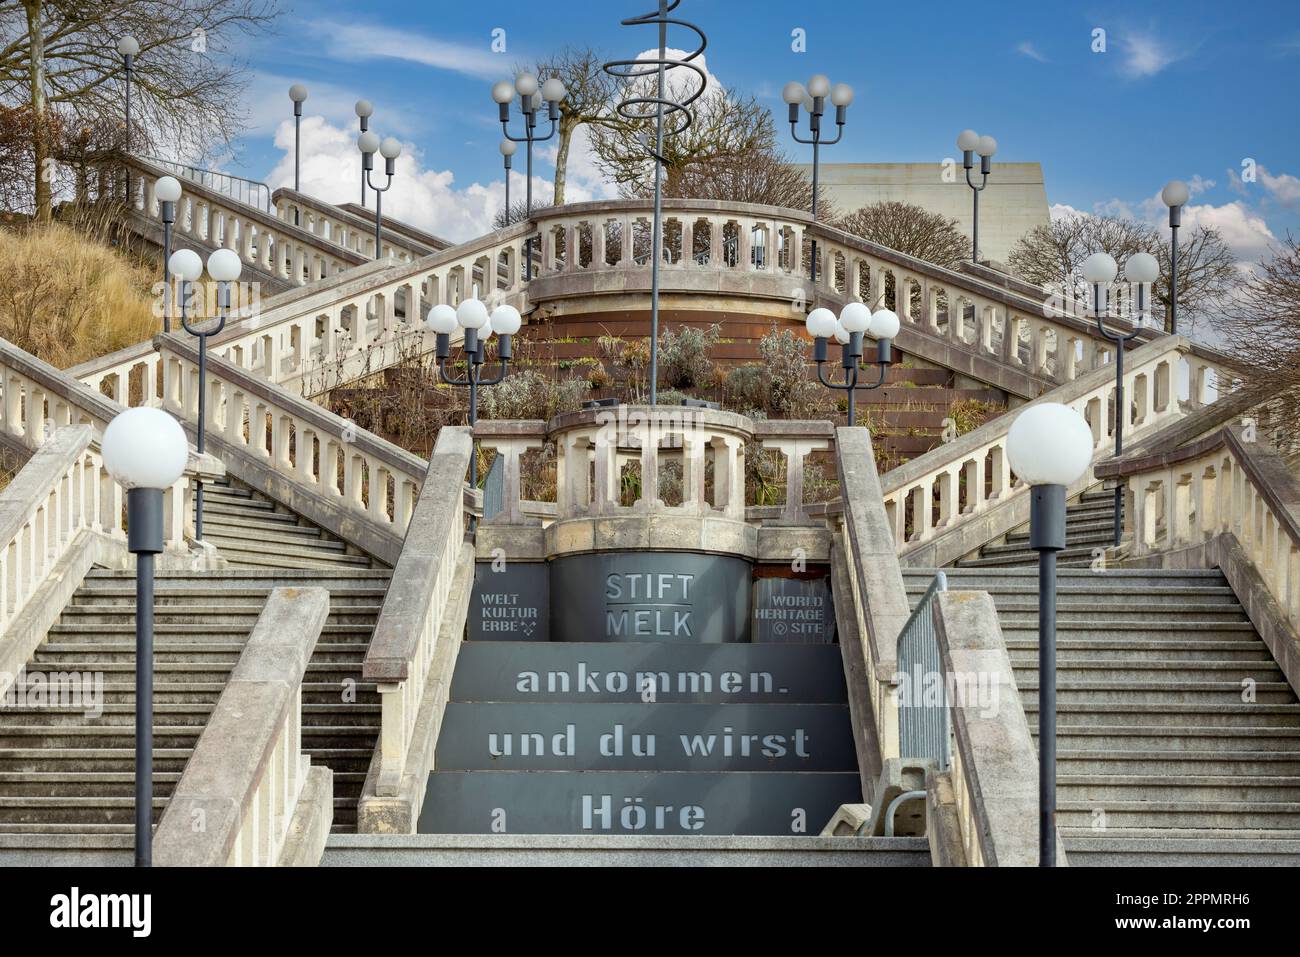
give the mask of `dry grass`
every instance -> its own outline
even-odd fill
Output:
[[[105,230],[56,223],[44,226],[33,224],[0,230],[0,336],[58,367],[67,367],[147,339],[158,329],[159,321],[153,316],[151,287],[158,278],[154,272],[107,244]]]

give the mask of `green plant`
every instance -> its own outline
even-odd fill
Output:
[[[721,329],[720,324],[714,324],[706,330],[685,326],[676,331],[665,331],[660,335],[658,369],[660,379],[668,386],[674,388],[689,388],[704,385],[711,379],[713,366],[708,354],[720,337]]]

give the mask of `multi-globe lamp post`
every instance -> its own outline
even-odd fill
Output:
[[[308,96],[308,92],[305,86],[301,84],[294,84],[289,88],[288,95],[293,103],[295,136],[294,145],[294,189],[296,193],[300,190],[300,124],[304,103]],[[300,212],[295,204],[295,225],[300,225]]]
[[[1092,309],[1099,333],[1115,344],[1115,366],[1116,374],[1114,416],[1114,453],[1117,458],[1123,451],[1123,433],[1127,412],[1124,389],[1124,359],[1125,345],[1139,335],[1144,323],[1150,286],[1157,278],[1159,267],[1154,257],[1147,253],[1133,254],[1125,263],[1125,277],[1134,287],[1134,318],[1132,331],[1112,330],[1106,326],[1106,319],[1110,317],[1109,288],[1118,273],[1118,265],[1113,257],[1103,252],[1091,254],[1084,263],[1082,269],[1085,280],[1092,285]],[[1113,524],[1113,542],[1118,547],[1122,536],[1124,491],[1122,485],[1116,485]]]
[[[793,139],[798,143],[813,146],[811,215],[815,224],[818,214],[820,147],[838,144],[842,139],[848,107],[854,99],[852,87],[844,83],[832,84],[826,75],[817,74],[810,79],[806,88],[798,82],[787,83],[783,90],[783,100],[788,104],[788,115]],[[832,139],[823,139],[821,122],[825,111],[825,101],[829,97],[836,110],[836,136]],[[811,247],[811,281],[815,286],[818,276],[818,246],[814,237]],[[808,113],[809,134],[807,138],[801,137],[798,131],[800,106]]]
[[[375,193],[376,204],[375,227],[375,258],[380,259],[382,255],[382,195],[392,187],[396,161],[401,153],[401,143],[393,137],[386,137],[381,141],[375,133],[368,131],[361,134],[358,139],[358,146],[363,158],[363,175],[365,181]],[[386,181],[383,187],[376,186],[371,178],[374,166],[374,152],[378,152],[384,157]]]
[[[1185,182],[1178,180],[1172,180],[1163,188],[1161,196],[1162,200],[1169,210],[1169,224],[1171,232],[1169,315],[1168,331],[1170,335],[1177,335],[1178,257],[1178,230],[1181,225],[1181,216],[1182,208],[1190,197],[1189,188]]]
[[[838,319],[830,309],[822,307],[811,310],[806,321],[806,329],[814,339],[814,358],[821,384],[833,390],[847,392],[847,424],[856,426],[855,395],[857,390],[869,391],[882,387],[892,360],[892,341],[899,331],[900,323],[896,314],[884,308],[873,313],[868,306],[860,302],[851,302],[845,306]],[[879,370],[878,380],[873,384],[859,383],[860,364],[863,354],[863,333],[871,334],[877,341],[876,363]],[[843,382],[836,382],[826,376],[825,366],[828,361],[828,340],[833,337],[840,343]]]
[[[1011,469],[1021,481],[1030,486],[1031,506],[1030,547],[1039,553],[1039,588],[1038,630],[1039,650],[1039,716],[1038,739],[1040,755],[1039,801],[1039,864],[1045,867],[1056,867],[1056,609],[1057,553],[1066,547],[1066,489],[1084,476],[1092,461],[1093,441],[1091,428],[1078,412],[1058,403],[1040,403],[1027,407],[1012,423],[1007,439],[1007,458]]]
[[[967,129],[960,133],[957,140],[957,146],[962,152],[966,181],[973,195],[972,240],[972,263],[978,264],[979,195],[986,188],[991,170],[992,157],[996,154],[997,142],[993,137],[979,134],[973,130]],[[976,185],[972,178],[972,171],[974,167],[974,157],[977,153],[980,157],[980,184]]]
[[[127,522],[127,548],[136,557],[135,654],[135,731],[134,862],[137,867],[151,867],[153,791],[153,661],[155,556],[164,550],[164,491],[179,482],[188,461],[188,443],[181,425],[167,413],[152,407],[134,407],[119,414],[106,426],[101,445],[104,469],[126,492]]]
[[[182,308],[181,319],[184,330],[199,339],[198,390],[198,418],[196,438],[196,448],[200,454],[205,453],[206,424],[206,394],[207,339],[224,329],[230,308],[230,285],[239,279],[242,269],[242,262],[236,253],[228,249],[218,249],[208,256],[207,269],[209,277],[217,283],[216,320],[205,325],[192,324],[186,310]],[[173,256],[173,267],[182,280],[182,294],[185,283],[196,281],[200,273],[197,255],[186,249]],[[195,481],[195,539],[203,541],[204,487],[202,481]],[[177,259],[187,252],[191,258]]]
[[[517,144],[509,139],[502,139],[499,148],[503,158],[505,189],[505,206],[504,225],[509,226],[513,220],[510,206],[510,177],[512,169],[512,159],[517,149]]]
[[[359,134],[365,134],[369,128],[369,120],[373,113],[373,106],[371,102],[363,99],[356,102],[354,110],[358,118],[359,126]],[[361,170],[361,204],[364,208],[366,204],[366,169],[363,162]]]
[[[560,114],[559,106],[566,94],[563,82],[554,76],[540,84],[536,76],[527,72],[519,73],[513,84],[503,80],[492,87],[492,95],[499,108],[499,118],[506,141],[526,144],[527,171],[526,180],[526,215],[531,220],[532,206],[533,144],[547,141],[555,135]],[[512,135],[509,129],[510,106],[517,93],[521,112],[524,119],[524,133],[519,136]],[[546,105],[551,130],[544,137],[536,134],[538,113]],[[532,235],[525,239],[525,281],[532,280]]]
[[[164,332],[171,332],[171,271],[170,267],[172,236],[172,231],[175,220],[175,204],[182,196],[182,189],[178,180],[170,176],[162,176],[155,182],[154,193],[160,207],[160,217],[163,224],[163,261],[164,283],[163,320]]]
[[[489,314],[486,304],[476,298],[464,299],[456,308],[443,304],[435,305],[425,319],[425,327],[436,335],[436,358],[443,383],[469,388],[469,423],[471,428],[478,422],[478,388],[499,383],[508,375],[512,351],[512,336],[518,332],[522,323],[520,313],[511,305],[500,305]],[[462,348],[465,359],[466,371],[463,377],[455,377],[449,370],[450,336],[459,329],[463,333]],[[488,339],[495,333],[498,337],[497,356],[500,365],[496,375],[484,377],[481,370],[486,360],[485,352]],[[471,487],[477,487],[477,456],[471,456]]]

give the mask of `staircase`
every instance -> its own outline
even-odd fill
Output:
[[[303,747],[315,763],[330,767],[334,774],[334,831],[345,832],[355,829],[356,806],[378,736],[380,707],[375,686],[361,680],[362,661],[386,590],[389,571],[266,498],[230,482],[207,489],[208,539],[231,564],[229,570],[164,570],[157,573],[155,630],[154,817],[159,817],[273,587],[318,586],[330,590],[331,611],[303,680]],[[52,708],[39,702],[0,709],[0,834],[82,848],[129,848],[133,828],[134,740],[135,572],[95,568],[89,573],[27,666],[28,676],[70,674],[102,676],[102,709]]]
[[[1097,550],[1109,548],[1114,542],[1114,491],[1095,490],[1084,493],[1066,507],[1067,548],[1057,553],[1058,568],[1088,567],[1095,561]],[[1005,541],[984,545],[976,558],[960,559],[957,568],[1003,568],[1038,567],[1038,554],[1029,547],[1029,525],[1025,524],[1005,536]]]
[[[1300,864],[1300,704],[1221,572],[1111,569],[1101,573],[1074,568],[1060,571],[1058,590],[1058,819],[1071,864],[1078,866]],[[946,568],[950,590],[985,590],[993,596],[1025,711],[1036,735],[1038,694],[1037,573],[1029,568]],[[904,570],[909,596],[914,604],[933,577],[934,570]]]

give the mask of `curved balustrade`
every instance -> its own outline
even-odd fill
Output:
[[[282,188],[276,190],[273,197],[275,215],[282,221],[296,224],[325,240],[369,258],[375,258],[374,212],[368,218],[294,190]],[[381,257],[399,263],[408,263],[448,247],[446,243],[426,243],[389,227],[386,219],[382,234],[384,243]]]
[[[918,553],[926,544],[964,524],[979,519],[1027,488],[1021,483],[1014,483],[1006,453],[1006,438],[1015,415],[1003,415],[984,426],[886,473],[881,480],[896,549],[900,555]],[[1125,390],[1129,406],[1126,433],[1135,438],[1180,416],[1185,408],[1194,408],[1212,400],[1211,381],[1227,381],[1218,358],[1181,337],[1163,337],[1126,355]],[[1114,371],[1108,367],[1091,372],[1037,400],[1061,402],[1077,410],[1092,426],[1095,456],[1106,455],[1113,431]],[[978,542],[953,545],[957,553],[925,556],[925,563],[940,565],[994,539],[1006,529],[984,525]],[[1179,382],[1187,382],[1187,398],[1179,399]],[[1080,483],[1082,488],[1097,481],[1089,474]],[[1014,515],[1006,520],[1018,524]]]

